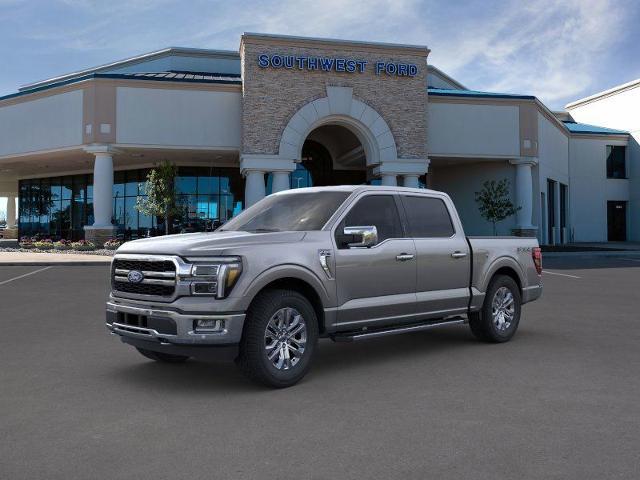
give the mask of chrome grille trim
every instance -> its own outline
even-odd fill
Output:
[[[141,271],[145,278],[166,278],[175,279],[177,273],[173,272],[167,272],[145,271]],[[115,275],[127,276],[131,270],[125,269],[115,269]]]
[[[180,295],[179,280],[181,276],[189,276],[191,272],[191,265],[184,262],[180,257],[163,255],[129,254],[116,254],[113,260],[111,277],[113,294],[125,298],[156,299],[160,301],[172,301]],[[142,281],[135,283],[129,282],[128,275],[133,270],[141,271],[143,277]]]

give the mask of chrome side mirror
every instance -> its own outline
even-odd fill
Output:
[[[343,232],[346,240],[346,245],[350,248],[361,248],[370,247],[378,243],[378,235],[376,226],[351,226],[349,227],[345,227]]]

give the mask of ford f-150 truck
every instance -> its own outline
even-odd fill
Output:
[[[118,249],[111,265],[111,291],[106,309],[107,328],[146,357],[161,362],[182,362],[191,357],[230,356],[250,378],[272,387],[288,387],[299,381],[309,369],[319,338],[326,337],[341,343],[388,335],[425,330],[441,326],[468,323],[474,335],[485,342],[505,342],[512,338],[520,322],[521,305],[541,297],[541,251],[535,238],[505,237],[466,237],[454,205],[447,194],[431,190],[375,186],[338,186],[294,189],[270,195],[235,217],[215,232],[174,235],[127,242]]]

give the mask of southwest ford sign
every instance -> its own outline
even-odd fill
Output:
[[[369,68],[372,68],[376,75],[384,74],[389,76],[412,77],[417,74],[417,65],[410,64],[378,61],[374,63],[372,67],[369,67],[367,61],[332,57],[313,57],[289,55],[271,54],[260,54],[258,57],[258,65],[262,68],[266,68],[315,71],[337,72],[341,72],[353,74],[360,74],[365,72]]]

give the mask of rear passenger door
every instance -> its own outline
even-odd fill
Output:
[[[468,288],[470,276],[470,249],[461,227],[456,229],[447,206],[442,197],[415,194],[401,194],[409,236],[414,239],[416,249],[417,269],[417,283],[416,288],[417,312],[431,318],[466,313],[470,294]]]

